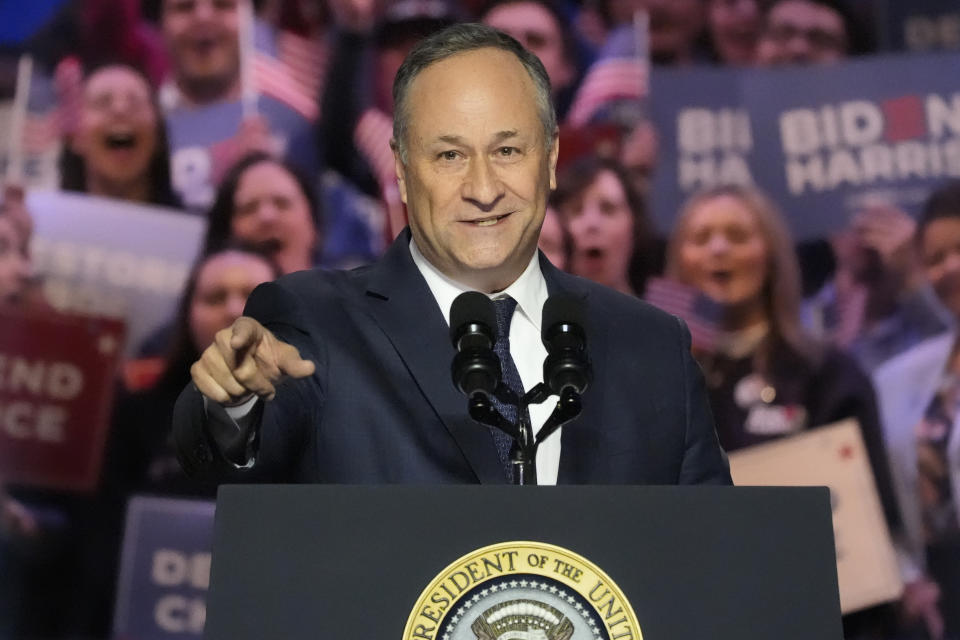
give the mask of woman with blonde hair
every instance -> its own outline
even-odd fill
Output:
[[[899,517],[891,482],[874,393],[869,380],[849,356],[809,338],[800,325],[801,282],[798,262],[786,223],[771,201],[756,188],[740,186],[717,186],[697,193],[683,206],[667,246],[666,276],[698,290],[720,306],[719,338],[709,351],[702,349],[694,354],[703,367],[720,442],[728,452],[850,418],[858,419],[888,522],[893,530],[899,529]],[[844,619],[848,633],[886,623],[889,611],[869,611]]]

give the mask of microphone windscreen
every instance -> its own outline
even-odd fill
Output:
[[[542,315],[542,329],[544,333],[557,324],[561,323],[577,325],[586,331],[586,319],[585,306],[581,297],[568,293],[561,293],[548,298],[544,305]]]
[[[455,343],[459,340],[461,327],[468,324],[485,324],[492,336],[496,335],[497,320],[494,305],[490,298],[482,293],[474,291],[469,291],[461,294],[455,299],[451,307],[450,318],[450,330],[451,340]]]

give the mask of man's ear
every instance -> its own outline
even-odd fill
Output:
[[[395,139],[391,139],[390,144],[394,156],[395,172],[397,180],[399,192],[401,200],[404,204],[407,204],[407,193],[405,181],[405,166],[402,160],[399,145]]]
[[[549,173],[550,177],[549,182],[550,190],[554,190],[557,188],[556,169],[559,151],[559,131],[555,130],[548,158],[549,168]]]

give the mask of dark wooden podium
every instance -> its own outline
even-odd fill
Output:
[[[543,632],[513,632],[495,637],[630,640],[840,640],[842,635],[829,496],[826,488],[791,488],[564,486],[560,487],[247,485],[222,487],[218,501],[206,634],[207,640],[454,639],[485,637],[472,630],[525,620],[552,628]],[[568,550],[602,571],[632,606],[638,632],[616,625],[598,597],[593,603],[595,624],[582,614],[601,591],[586,584],[579,595],[559,582],[575,574],[558,560],[543,561],[543,576],[527,576],[519,553],[516,566],[484,564],[482,559],[459,567],[465,577],[442,583],[445,568],[464,556],[491,545],[522,541]],[[545,591],[556,584],[566,600],[540,605],[519,596],[508,602],[528,602],[509,609],[505,597],[485,603],[479,598],[515,582],[534,585]],[[416,607],[423,607],[418,635],[411,630]],[[450,622],[454,603],[464,621],[457,626]],[[449,616],[436,625],[429,623],[445,608]],[[431,605],[427,587],[437,587]]]

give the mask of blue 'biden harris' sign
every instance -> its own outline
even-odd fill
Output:
[[[677,211],[687,197],[701,188],[718,184],[751,184],[753,180],[751,170],[754,140],[749,110],[742,104],[741,76],[738,72],[723,69],[694,68],[676,70],[656,69],[651,80],[651,114],[659,139],[659,156],[651,195],[653,216],[658,227],[663,231],[669,231]]]
[[[699,188],[722,183],[755,184],[774,198],[787,215],[797,240],[818,237],[846,224],[851,214],[879,200],[916,214],[932,187],[950,177],[960,177],[960,84],[956,77],[960,54],[937,54],[899,57],[883,56],[826,66],[765,70],[716,70],[697,72],[660,72],[653,85],[654,116],[662,137],[663,149],[654,190],[653,210],[660,229],[668,230],[683,200]]]
[[[215,506],[214,502],[144,497],[133,497],[128,508],[115,613],[113,637],[122,640],[197,640],[202,636],[206,615],[206,593],[208,589]]]
[[[933,187],[947,178],[960,176],[960,84],[956,77],[960,56],[943,54],[926,56],[885,56],[819,69],[790,70],[747,77],[742,89],[745,103],[751,106],[756,134],[754,177],[787,209],[799,236],[811,236],[843,224],[854,212],[879,199],[915,214]]]

